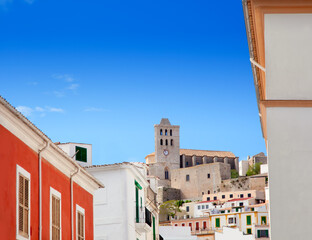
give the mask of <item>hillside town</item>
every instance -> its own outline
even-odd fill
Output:
[[[311,80],[312,0],[283,1],[277,0],[243,0],[243,8],[262,134],[266,145],[268,156],[263,152],[251,152],[247,159],[236,155],[229,149],[217,150],[180,148],[180,128],[184,126],[165,118],[155,119],[154,126],[154,152],[147,152],[140,162],[120,162],[98,165],[93,164],[92,143],[64,142],[54,142],[31,121],[8,102],[4,97],[0,96],[0,157],[2,165],[0,172],[0,232],[1,239],[38,240],[181,240],[227,240],[310,239],[312,235],[310,194],[311,178],[312,85]]]
[[[68,142],[68,143],[53,142],[31,122],[0,96],[0,137],[1,145],[0,154],[4,164],[2,169],[7,170],[0,175],[7,178],[1,182],[1,188],[5,190],[0,200],[11,202],[4,205],[3,214],[8,222],[16,222],[3,233],[7,238],[28,239],[38,236],[50,236],[50,239],[94,239],[98,240],[115,239],[157,240],[166,239],[203,239],[207,240],[224,239],[223,235],[233,235],[232,231],[239,235],[241,239],[269,238],[267,157],[262,152],[242,161],[230,151],[220,151],[180,149],[180,126],[171,124],[168,118],[162,118],[159,124],[154,124],[155,140],[155,152],[147,155],[144,162],[124,162],[112,164],[92,165],[92,144]],[[16,187],[7,187],[8,182],[16,182]]]

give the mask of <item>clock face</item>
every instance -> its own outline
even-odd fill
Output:
[[[166,157],[169,153],[169,151],[168,150],[164,150],[163,153]]]

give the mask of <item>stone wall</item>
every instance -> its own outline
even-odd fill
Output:
[[[181,194],[179,189],[172,188],[168,187],[163,187],[163,186],[158,188],[157,201],[159,204],[163,204],[161,203],[171,200],[180,200],[181,198]]]
[[[259,177],[253,176],[249,176],[251,177],[241,177],[234,179],[230,179],[224,180],[222,181],[220,191],[223,192],[238,191],[249,190],[253,190],[264,191],[264,190],[266,186],[266,177],[264,176]]]
[[[221,187],[221,181],[225,179],[229,179],[231,176],[231,166],[228,164],[217,162],[218,163],[202,164],[197,166],[171,170],[171,188],[181,189],[181,199],[196,199],[201,198],[203,194],[209,193],[219,192]],[[186,179],[188,174],[188,180]]]

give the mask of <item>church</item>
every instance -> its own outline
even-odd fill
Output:
[[[160,124],[154,124],[155,144],[155,152],[150,154],[145,157],[146,163],[149,167],[149,176],[157,178],[159,189],[179,189],[180,199],[199,199],[205,194],[215,193],[220,191],[222,179],[223,180],[231,178],[231,169],[239,170],[238,158],[232,152],[228,151],[192,150],[194,149],[180,149],[180,125],[171,125],[170,121],[166,118],[162,118]],[[170,200],[169,196],[166,200]]]

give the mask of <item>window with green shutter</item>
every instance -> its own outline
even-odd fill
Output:
[[[87,162],[87,149],[85,148],[76,146],[76,160],[79,161],[83,162]]]
[[[247,215],[249,216],[246,216],[246,219],[247,225],[251,225],[251,215]]]
[[[220,228],[220,218],[216,218],[215,223],[216,228]]]
[[[247,234],[252,234],[252,229],[251,228],[247,228]]]
[[[267,216],[261,216],[261,225],[266,225],[266,221],[267,223],[266,219],[267,220],[266,217]]]
[[[136,192],[135,191],[136,197],[136,223],[139,223],[139,190],[136,186],[135,190]]]

